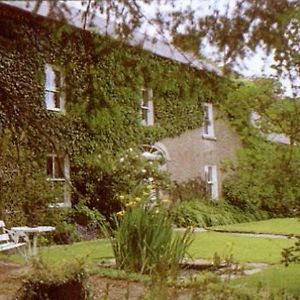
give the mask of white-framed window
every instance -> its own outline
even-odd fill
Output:
[[[158,164],[158,169],[161,171],[167,171],[167,163],[170,159],[170,157],[167,149],[162,143],[158,142],[153,145],[148,144],[144,144],[140,147],[141,153],[144,158],[149,161],[156,161]]]
[[[53,153],[47,154],[46,161],[46,169],[47,179],[51,185],[58,193],[57,200],[50,206],[57,207],[67,207],[71,205],[70,196],[69,184],[68,182],[70,178],[70,165],[68,156],[59,155]]]
[[[207,165],[204,167],[205,177],[205,181],[208,195],[209,195],[212,200],[216,200],[218,197],[218,188],[217,171],[217,167],[214,165]]]
[[[65,101],[64,96],[64,75],[61,69],[57,67],[52,65],[46,64],[45,67],[45,105],[47,110],[49,110],[59,112],[64,112],[64,105]]]
[[[203,138],[215,139],[214,124],[213,107],[212,103],[204,103],[203,106],[203,134]]]
[[[142,88],[141,91],[141,99],[140,112],[142,121],[142,125],[147,126],[155,125],[154,124],[154,114],[153,95],[153,90],[150,88]]]
[[[145,144],[141,146],[140,145],[141,154],[148,162],[152,164],[154,161],[158,163],[158,170],[162,172],[166,172],[167,170],[167,161],[170,160],[169,154],[166,147],[161,143],[156,143],[155,145]],[[162,192],[163,192],[153,179],[153,177],[146,177],[144,179],[148,186],[150,186],[149,193],[149,201],[150,205],[154,204],[156,201],[160,201],[161,199]]]

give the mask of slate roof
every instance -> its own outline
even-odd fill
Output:
[[[149,51],[156,55],[189,65],[197,69],[212,72],[220,76],[222,75],[221,71],[213,64],[204,60],[202,60],[189,53],[181,51],[166,40],[159,39],[155,39],[155,41],[151,38],[142,33],[135,31],[132,39],[127,42],[133,46],[140,46],[144,49]],[[86,29],[90,30],[97,31],[102,35],[107,35],[112,37],[116,36],[113,24],[108,26],[102,17],[95,15],[92,21],[92,26],[86,26]],[[68,9],[67,22],[71,25],[78,28],[83,28],[83,24],[82,17],[83,11],[74,7],[69,6]],[[36,2],[18,1],[2,1],[2,3],[30,12],[31,12]],[[55,16],[48,17],[49,7],[49,1],[43,1],[40,6],[37,12],[37,15],[50,18],[55,19]]]

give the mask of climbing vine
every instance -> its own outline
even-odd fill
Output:
[[[97,203],[100,208],[107,202],[111,203],[123,191],[121,186],[118,192],[118,175],[125,172],[118,172],[120,156],[129,149],[145,143],[151,144],[165,137],[174,137],[189,129],[198,128],[202,123],[202,103],[209,101],[217,103],[225,96],[225,80],[204,70],[200,71],[164,58],[158,57],[138,47],[132,47],[122,42],[40,18],[36,16],[29,16],[4,8],[1,12],[0,26],[5,29],[1,32],[0,61],[1,88],[0,93],[0,133],[4,135],[4,130],[10,130],[20,151],[29,150],[42,168],[47,151],[62,151],[69,154],[71,160],[74,195],[75,202],[83,198],[87,201]],[[44,104],[45,64],[57,65],[65,72],[66,115],[47,112]],[[140,114],[141,87],[152,88],[155,108],[155,126],[142,126]],[[116,209],[117,205],[106,209],[107,211]]]

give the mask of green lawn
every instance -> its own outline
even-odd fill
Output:
[[[92,240],[94,241],[81,242],[70,245],[59,245],[39,248],[39,256],[46,262],[52,264],[60,264],[76,259],[83,259],[90,265],[99,263],[103,259],[108,258],[112,258],[113,256],[112,250],[110,244],[107,240]],[[24,260],[19,254],[15,254],[8,256],[1,254],[0,256],[0,260],[8,259],[13,261],[22,263]]]
[[[296,235],[300,235],[300,222],[299,218],[276,218],[278,219],[273,219],[255,222],[243,223],[228,225],[211,227],[211,229],[215,229],[229,231],[251,232],[260,233],[266,233],[285,234],[289,235],[293,234]]]
[[[281,252],[283,248],[294,245],[294,240],[283,239],[258,238],[226,234],[228,233],[208,232],[204,233],[196,233],[194,241],[190,247],[189,252],[193,258],[198,258],[211,259],[216,251],[223,258],[227,255],[233,254],[234,260],[240,262],[264,262],[272,264],[281,262]],[[43,260],[52,264],[70,260],[84,258],[88,264],[95,264],[104,258],[113,257],[111,246],[107,240],[93,240],[95,241],[82,242],[64,246],[53,246],[40,248],[39,253]],[[11,259],[19,262],[23,260],[17,255],[11,255]]]
[[[289,293],[300,296],[300,286],[299,282],[300,274],[300,265],[292,265],[287,268],[280,264],[282,249],[293,245],[295,241],[290,239],[279,239],[261,238],[233,235],[227,233],[209,232],[203,233],[195,233],[195,237],[194,241],[190,247],[189,251],[193,258],[198,258],[211,259],[216,251],[221,258],[232,254],[235,261],[240,262],[265,262],[273,265],[262,272],[251,276],[246,276],[229,283],[243,288],[241,289],[256,289],[258,285],[270,288],[271,292],[285,287]],[[95,240],[93,241],[76,243],[71,245],[61,246],[43,247],[39,249],[39,255],[47,262],[52,265],[55,264],[59,265],[74,259],[84,259],[92,270],[98,270],[98,263],[105,258],[112,258],[113,255],[111,247],[107,240]],[[24,261],[19,255],[15,255],[7,256],[0,253],[0,260],[7,259],[19,262]],[[297,219],[288,219],[291,221]],[[286,219],[278,219],[281,221]]]
[[[47,247],[43,248],[40,252],[40,256],[47,262],[53,263],[57,262],[61,263],[63,261],[67,261],[73,259],[79,259],[83,258],[88,264],[99,263],[101,259],[108,258],[112,258],[113,256],[112,250],[109,241],[105,240],[94,240],[92,241],[76,243],[72,245],[66,246],[57,246]]]
[[[245,276],[238,279],[232,281],[229,285],[239,286],[241,289],[246,290],[250,289],[257,290],[258,287],[263,287],[268,289],[271,291],[279,291],[284,289],[290,294],[300,297],[300,282],[299,284],[300,276],[300,264],[292,264],[287,267],[280,265],[273,266],[259,273],[249,276]]]
[[[214,252],[218,252],[218,255],[224,258],[227,255],[233,254],[234,260],[238,262],[264,262],[272,264],[275,263],[279,263],[281,259],[281,249],[294,245],[295,240],[285,239],[257,238],[253,237],[241,236],[215,232],[206,232],[204,233],[199,233],[195,234],[195,239],[190,248],[190,253],[192,257],[199,258],[212,259]]]

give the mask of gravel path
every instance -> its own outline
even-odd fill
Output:
[[[198,229],[197,227],[193,229],[195,233],[214,232],[224,233],[229,234],[236,235],[253,237],[258,238],[263,238],[282,239],[295,239],[295,237],[288,235],[279,234],[263,233],[259,233],[243,232],[229,231],[213,229],[199,228]],[[186,228],[174,228],[174,231],[182,232],[186,230]]]

